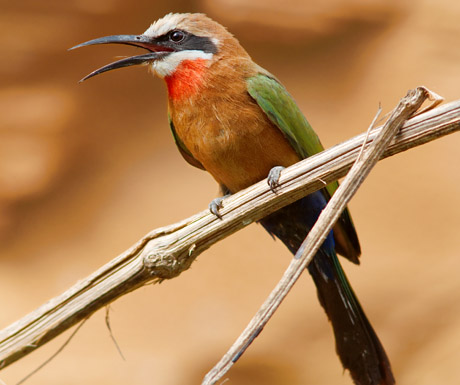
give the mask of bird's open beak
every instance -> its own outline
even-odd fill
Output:
[[[114,35],[95,39],[82,43],[71,48],[69,50],[91,45],[102,44],[123,44],[130,45],[146,49],[151,52],[145,54],[129,57],[119,60],[104,66],[92,72],[80,80],[80,82],[99,74],[119,68],[146,63],[160,59],[169,54],[172,50],[169,48],[158,45],[153,39],[143,35]]]

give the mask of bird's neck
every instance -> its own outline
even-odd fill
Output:
[[[204,77],[205,73],[208,68],[207,61],[203,59],[196,59],[194,60],[185,60],[180,63],[175,70],[174,73],[164,78],[167,85],[169,98],[174,102],[183,100],[185,98],[189,98],[198,93],[204,81]]]

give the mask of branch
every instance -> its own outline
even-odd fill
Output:
[[[339,217],[351,199],[382,155],[405,121],[418,110],[427,97],[432,95],[426,88],[420,87],[413,91],[409,91],[406,97],[402,99],[367,150],[363,152],[363,145],[355,162],[343,182],[335,192],[300,246],[282,278],[238,339],[213,369],[204,378],[203,385],[211,385],[216,383],[231,367],[237,361],[266,325],[305,269],[311,262]],[[368,131],[372,128],[381,111],[380,108]]]
[[[206,210],[178,223],[154,230],[148,234],[129,249],[59,296],[52,299],[31,313],[6,328],[0,332],[0,370],[33,351],[74,325],[121,296],[149,283],[174,278],[189,267],[199,254],[218,241],[228,236],[253,222],[302,197],[345,175],[357,157],[364,142],[366,149],[382,128],[377,128],[368,135],[363,134],[300,162],[283,171],[277,194],[273,194],[264,180],[224,200],[221,212],[223,220],[218,219]],[[417,116],[408,121],[382,156],[387,157],[460,130],[460,101],[455,101]]]

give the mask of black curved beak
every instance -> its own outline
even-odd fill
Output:
[[[69,49],[70,50],[90,45],[105,44],[123,44],[130,45],[146,49],[151,52],[149,53],[130,57],[119,60],[104,66],[92,72],[80,80],[80,83],[96,75],[112,70],[129,66],[142,64],[157,60],[162,58],[169,54],[172,50],[166,47],[158,45],[155,40],[144,35],[113,35],[91,40],[77,45]]]

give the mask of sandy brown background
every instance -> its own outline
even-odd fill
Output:
[[[455,0],[398,1],[372,0],[197,1],[46,0],[1,1],[0,18],[0,329],[6,326],[104,264],[151,229],[174,222],[205,208],[218,190],[210,176],[187,165],[176,150],[167,125],[165,86],[140,67],[111,72],[80,85],[77,80],[117,56],[138,52],[128,47],[93,47],[71,52],[65,50],[78,43],[104,35],[142,33],[152,21],[171,11],[203,11],[227,26],[240,40],[257,62],[278,76],[290,91],[327,147],[366,130],[381,101],[386,112],[411,88],[424,84],[449,100],[460,99],[460,3]],[[460,381],[460,286],[459,161],[460,135],[454,135],[379,163],[350,205],[364,251],[360,268],[343,262],[361,302],[387,348],[399,384],[454,384]],[[112,303],[111,325],[127,361],[122,361],[109,337],[102,311],[94,315],[65,350],[27,383],[41,385],[68,384],[196,384],[227,349],[277,281],[290,259],[288,252],[255,224],[204,252],[190,270],[173,281],[139,290]],[[348,374],[343,374],[334,350],[332,334],[309,276],[305,274],[256,343],[228,374],[229,384],[351,384]],[[69,332],[34,353],[0,372],[0,380],[12,385],[54,353],[67,339]]]

